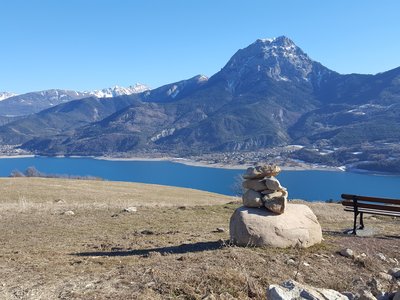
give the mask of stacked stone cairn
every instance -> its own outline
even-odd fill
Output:
[[[276,214],[283,214],[287,205],[287,201],[288,193],[286,188],[282,187],[279,181],[274,177],[279,174],[281,170],[278,166],[266,164],[248,168],[243,176],[244,180],[242,184],[243,188],[246,190],[242,197],[244,206],[254,208],[259,208],[264,207]]]
[[[230,221],[230,238],[231,242],[239,246],[274,247],[282,248],[291,247],[297,247],[305,248],[321,242],[322,238],[322,230],[316,216],[308,206],[301,204],[287,203],[288,192],[275,177],[280,171],[280,167],[273,165],[259,165],[259,166],[248,168],[246,172],[243,176],[244,180],[242,184],[246,191],[243,196],[243,206],[237,208],[232,215]]]

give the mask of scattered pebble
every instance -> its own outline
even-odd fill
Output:
[[[310,265],[309,263],[305,262],[302,264],[307,267],[311,266]]]
[[[286,264],[291,265],[296,265],[296,264],[295,260],[291,259],[288,259],[286,262]]]
[[[227,230],[223,229],[225,228],[219,227],[217,229],[216,227],[216,232],[224,232]]]
[[[395,258],[389,258],[388,261],[393,264],[398,265],[399,263],[397,259]]]
[[[132,213],[137,212],[137,208],[135,207],[128,207],[123,210],[125,212]]]
[[[382,253],[377,253],[376,256],[383,261],[386,261],[386,258],[384,254]]]
[[[67,211],[66,211],[62,213],[64,215],[71,216],[76,214],[71,210]]]
[[[341,255],[345,257],[352,258],[354,257],[354,253],[353,250],[352,250],[348,248],[344,249],[343,248],[340,252],[340,256]]]

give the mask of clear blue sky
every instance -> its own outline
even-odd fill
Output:
[[[226,0],[61,0],[0,0],[0,30],[1,34],[0,61],[0,91],[26,92],[54,88],[85,90],[98,89],[115,85],[127,86],[139,82],[155,87],[201,74],[210,76],[219,71],[237,50],[245,47],[257,39],[287,35],[313,59],[340,73],[378,73],[400,66],[400,0],[331,0],[290,0],[250,0],[246,1]]]

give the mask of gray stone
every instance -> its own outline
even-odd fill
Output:
[[[257,180],[244,180],[242,184],[243,188],[260,192],[266,189],[267,188],[265,184],[264,180],[260,180],[256,179]]]
[[[264,178],[264,183],[267,188],[267,189],[272,190],[278,191],[283,189],[283,188],[278,180],[274,177]]]
[[[400,300],[400,291],[397,291],[394,296],[393,299],[394,300]]]
[[[280,285],[270,285],[267,291],[267,300],[286,300],[299,299],[316,300],[320,299],[331,300],[348,300],[348,297],[334,290],[328,289],[317,288],[307,285],[291,280],[285,282]]]
[[[343,248],[340,252],[340,256],[341,255],[348,258],[352,258],[354,257],[354,253],[353,250],[352,250],[348,248],[344,249]]]
[[[395,278],[400,278],[400,268],[394,268],[392,269],[391,269],[387,272]]]
[[[262,194],[253,190],[247,190],[242,196],[243,204],[244,206],[249,207],[254,207],[258,208],[263,206],[262,198]]]
[[[322,238],[322,232],[321,227],[315,215],[307,205],[297,204],[288,204],[285,209],[285,213],[280,215],[275,214],[269,211],[262,209],[243,207],[236,209],[230,220],[230,237],[232,242],[238,245],[245,246],[256,246],[260,247],[267,246],[283,248],[297,246],[305,248],[321,242]]]
[[[262,199],[264,203],[264,207],[273,212],[277,214],[283,214],[285,210],[285,208],[287,204],[287,198],[284,196],[276,197],[269,199],[268,198],[264,196]]]

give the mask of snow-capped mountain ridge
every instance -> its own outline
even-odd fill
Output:
[[[0,101],[2,101],[8,98],[15,96],[19,95],[18,94],[10,92],[0,92]]]
[[[148,86],[139,83],[126,88],[117,86],[110,88],[100,90],[79,92],[81,91],[53,89],[32,92],[19,95],[12,95],[0,101],[0,115],[7,116],[20,116],[32,114],[51,107],[74,100],[90,97],[103,98],[109,98],[124,95],[130,95],[150,90]],[[0,93],[0,97],[3,95],[10,95],[10,93]]]
[[[101,98],[109,98],[124,95],[129,95],[144,92],[150,90],[150,88],[146,85],[138,83],[135,83],[137,84],[127,87],[121,87],[117,85],[113,87],[100,90],[96,90],[88,92],[87,93],[96,97]]]

